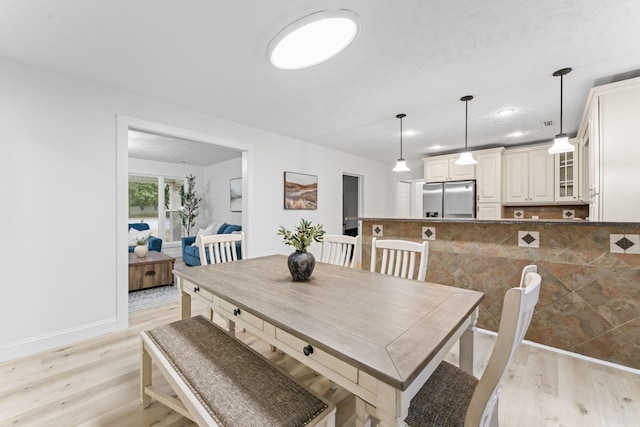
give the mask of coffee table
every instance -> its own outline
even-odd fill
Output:
[[[173,271],[175,258],[173,258],[156,251],[149,251],[145,257],[139,257],[133,253],[129,253],[129,291],[144,289],[157,286],[173,284]]]

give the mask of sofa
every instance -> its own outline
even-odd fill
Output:
[[[148,249],[156,251],[161,252],[163,240],[159,238],[154,236],[150,236],[148,242]],[[128,226],[128,230],[134,229],[139,231],[143,231],[150,230],[150,226],[146,223],[129,223]],[[134,242],[129,242],[128,252],[133,252],[136,244],[130,245]]]
[[[202,265],[200,258],[199,246],[195,244],[198,235],[229,234],[242,231],[242,226],[238,225],[223,223],[217,227],[213,224],[205,228],[200,230],[196,236],[182,237],[182,259],[185,264],[189,266],[198,266]],[[238,259],[242,259],[241,247],[238,241],[236,244],[236,248]],[[209,263],[209,256],[207,253],[207,263]]]

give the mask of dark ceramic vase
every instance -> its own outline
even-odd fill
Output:
[[[294,281],[303,281],[308,279],[311,275],[315,266],[315,257],[309,252],[297,250],[289,255],[287,264]]]

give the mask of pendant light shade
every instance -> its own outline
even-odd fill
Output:
[[[567,74],[572,71],[572,68],[564,68],[554,72],[553,75],[555,77],[560,76],[560,133],[555,136],[554,141],[552,147],[548,149],[549,154],[555,154],[574,151],[575,147],[569,143],[567,134],[563,133],[563,77]]]
[[[470,165],[477,164],[477,161],[473,157],[471,153],[468,149],[467,142],[467,136],[468,114],[468,101],[472,100],[474,96],[468,95],[459,99],[465,102],[465,150],[455,162],[455,164],[460,165]]]
[[[403,156],[402,151],[402,137],[403,135],[402,120],[407,114],[396,114],[396,118],[400,119],[400,156],[397,161],[396,166],[391,171],[398,172],[403,172],[410,171]]]

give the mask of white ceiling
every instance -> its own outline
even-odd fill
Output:
[[[237,122],[392,164],[399,155],[399,123],[394,115],[405,112],[404,129],[415,131],[415,135],[404,137],[404,157],[416,166],[435,143],[444,146],[441,152],[460,150],[464,144],[464,103],[458,99],[467,94],[476,96],[469,104],[469,144],[471,148],[550,140],[559,130],[559,78],[550,75],[564,66],[575,69],[564,79],[564,132],[575,135],[590,87],[640,74],[640,0],[521,0],[517,1],[353,0],[268,0],[221,1],[207,0],[170,1],[2,0],[0,4],[0,55],[66,73]],[[283,27],[304,15],[327,8],[348,8],[360,15],[361,31],[352,45],[330,61],[305,70],[283,71],[271,66],[266,57],[267,44]],[[497,117],[497,110],[513,107],[517,112],[508,118]],[[518,130],[526,133],[518,138],[506,136]],[[555,124],[545,128],[541,123],[551,120]]]
[[[242,153],[237,150],[202,142],[183,139],[171,136],[163,135],[130,129],[128,133],[128,154],[130,158],[149,160],[163,162],[185,164],[199,166],[207,166],[235,158],[240,157]]]

